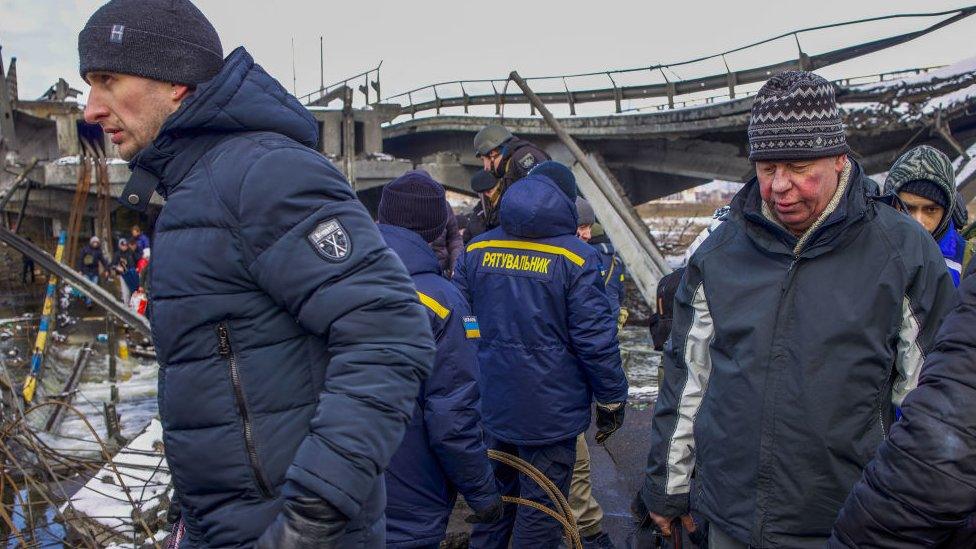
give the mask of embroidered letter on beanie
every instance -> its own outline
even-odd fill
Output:
[[[110,36],[110,42],[115,43],[121,44],[123,40],[125,25],[114,24],[112,28]]]

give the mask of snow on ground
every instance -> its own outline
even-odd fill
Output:
[[[53,163],[56,165],[80,165],[80,160],[79,156],[75,155],[73,156],[67,156],[56,159]],[[121,158],[114,157],[106,158],[106,163],[111,165],[122,164],[128,164],[128,161]]]
[[[159,421],[153,419],[145,430],[107,464],[61,508],[62,513],[69,509],[114,531],[120,538],[130,539],[139,526],[133,524],[134,510],[143,515],[150,515],[161,505],[170,481],[170,475],[162,451],[162,427]]]
[[[645,325],[626,326],[619,334],[619,338],[622,363],[628,379],[629,387],[629,400],[635,403],[648,402],[656,399],[658,391],[657,374],[661,361],[661,353],[652,350],[649,332]]]
[[[129,438],[140,432],[158,413],[157,402],[157,368],[155,363],[124,362],[120,360],[118,368],[120,381],[117,382],[120,403],[116,406],[121,419],[121,430],[124,437]],[[40,437],[53,448],[76,453],[97,455],[100,449],[84,421],[73,413],[67,412],[58,434],[40,433]],[[81,383],[72,403],[85,417],[100,438],[104,439],[106,435],[103,404],[110,400],[111,384],[107,381]],[[108,357],[102,355],[107,365]],[[95,366],[91,363],[88,368]]]

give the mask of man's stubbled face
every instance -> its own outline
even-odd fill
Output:
[[[91,124],[99,124],[117,148],[121,158],[129,160],[146,147],[155,139],[167,117],[176,110],[186,93],[187,87],[124,74],[101,72],[93,72],[85,75],[91,87],[84,115],[85,121]]]

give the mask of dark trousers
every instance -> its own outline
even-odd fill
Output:
[[[495,524],[477,524],[473,528],[469,547],[473,549],[506,549],[511,538],[512,548],[554,549],[560,546],[564,533],[562,526],[555,520],[541,512],[526,506],[506,504],[504,518]],[[515,455],[530,463],[552,481],[564,495],[568,496],[575,462],[576,438],[572,437],[562,441],[540,446],[522,446],[501,442],[486,433],[486,442],[489,448]],[[502,495],[516,496],[535,501],[552,509],[558,509],[536,482],[506,465],[492,461],[497,486]]]

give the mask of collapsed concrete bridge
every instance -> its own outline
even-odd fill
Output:
[[[976,6],[936,13],[896,15],[802,29],[714,55],[670,64],[611,71],[525,79],[534,86],[561,84],[565,91],[539,91],[538,96],[548,105],[567,105],[571,115],[559,121],[587,152],[598,155],[611,170],[633,204],[639,204],[714,180],[746,181],[753,170],[747,158],[746,130],[755,87],[777,72],[792,69],[816,70],[911,41],[975,14]],[[854,156],[872,173],[884,172],[905,149],[926,142],[968,162],[966,147],[976,141],[976,122],[972,110],[976,95],[976,60],[967,60],[948,67],[915,69],[836,81],[836,90]],[[474,134],[487,123],[502,122],[514,132],[540,144],[559,160],[569,160],[550,126],[536,115],[536,107],[530,106],[529,116],[508,116],[505,111],[529,103],[528,98],[506,79],[443,82],[385,98],[384,102],[403,101],[399,117],[383,127],[384,151],[428,168],[447,184],[465,191],[468,177],[481,166],[470,147]],[[939,18],[926,28],[817,54],[807,54],[800,46],[800,36],[833,27],[843,27],[902,17]],[[796,39],[797,58],[737,71],[730,70],[726,56],[778,40]],[[676,67],[684,68],[710,60],[723,62],[726,72],[684,80],[669,80]],[[568,80],[604,78],[611,86],[571,91]],[[618,81],[656,74],[661,81],[621,85]],[[577,117],[577,109],[595,105],[611,112]],[[495,108],[487,117],[471,115],[478,108]],[[971,200],[976,193],[965,181],[964,190]],[[626,104],[643,101],[648,105],[627,109]],[[471,90],[478,87],[491,91],[479,94]],[[722,95],[702,95],[722,90]]]
[[[585,150],[601,155],[635,205],[659,198],[714,180],[746,182],[752,175],[746,135],[752,96],[680,109],[598,116],[561,118],[561,122]],[[907,71],[896,75],[877,75],[876,82],[864,84],[837,81],[837,96],[853,153],[869,173],[884,173],[898,155],[915,145],[930,144],[945,151],[951,158],[961,156],[976,139],[976,58],[940,69]],[[559,159],[566,159],[552,130],[540,117],[492,118],[458,115],[441,115],[393,123],[384,128],[384,149],[395,157],[408,158],[441,176],[444,181],[463,190],[468,176],[480,167],[480,161],[474,157],[471,145],[474,134],[488,123],[500,121],[514,132],[538,143]],[[970,201],[976,194],[976,189],[966,180],[960,184]]]

